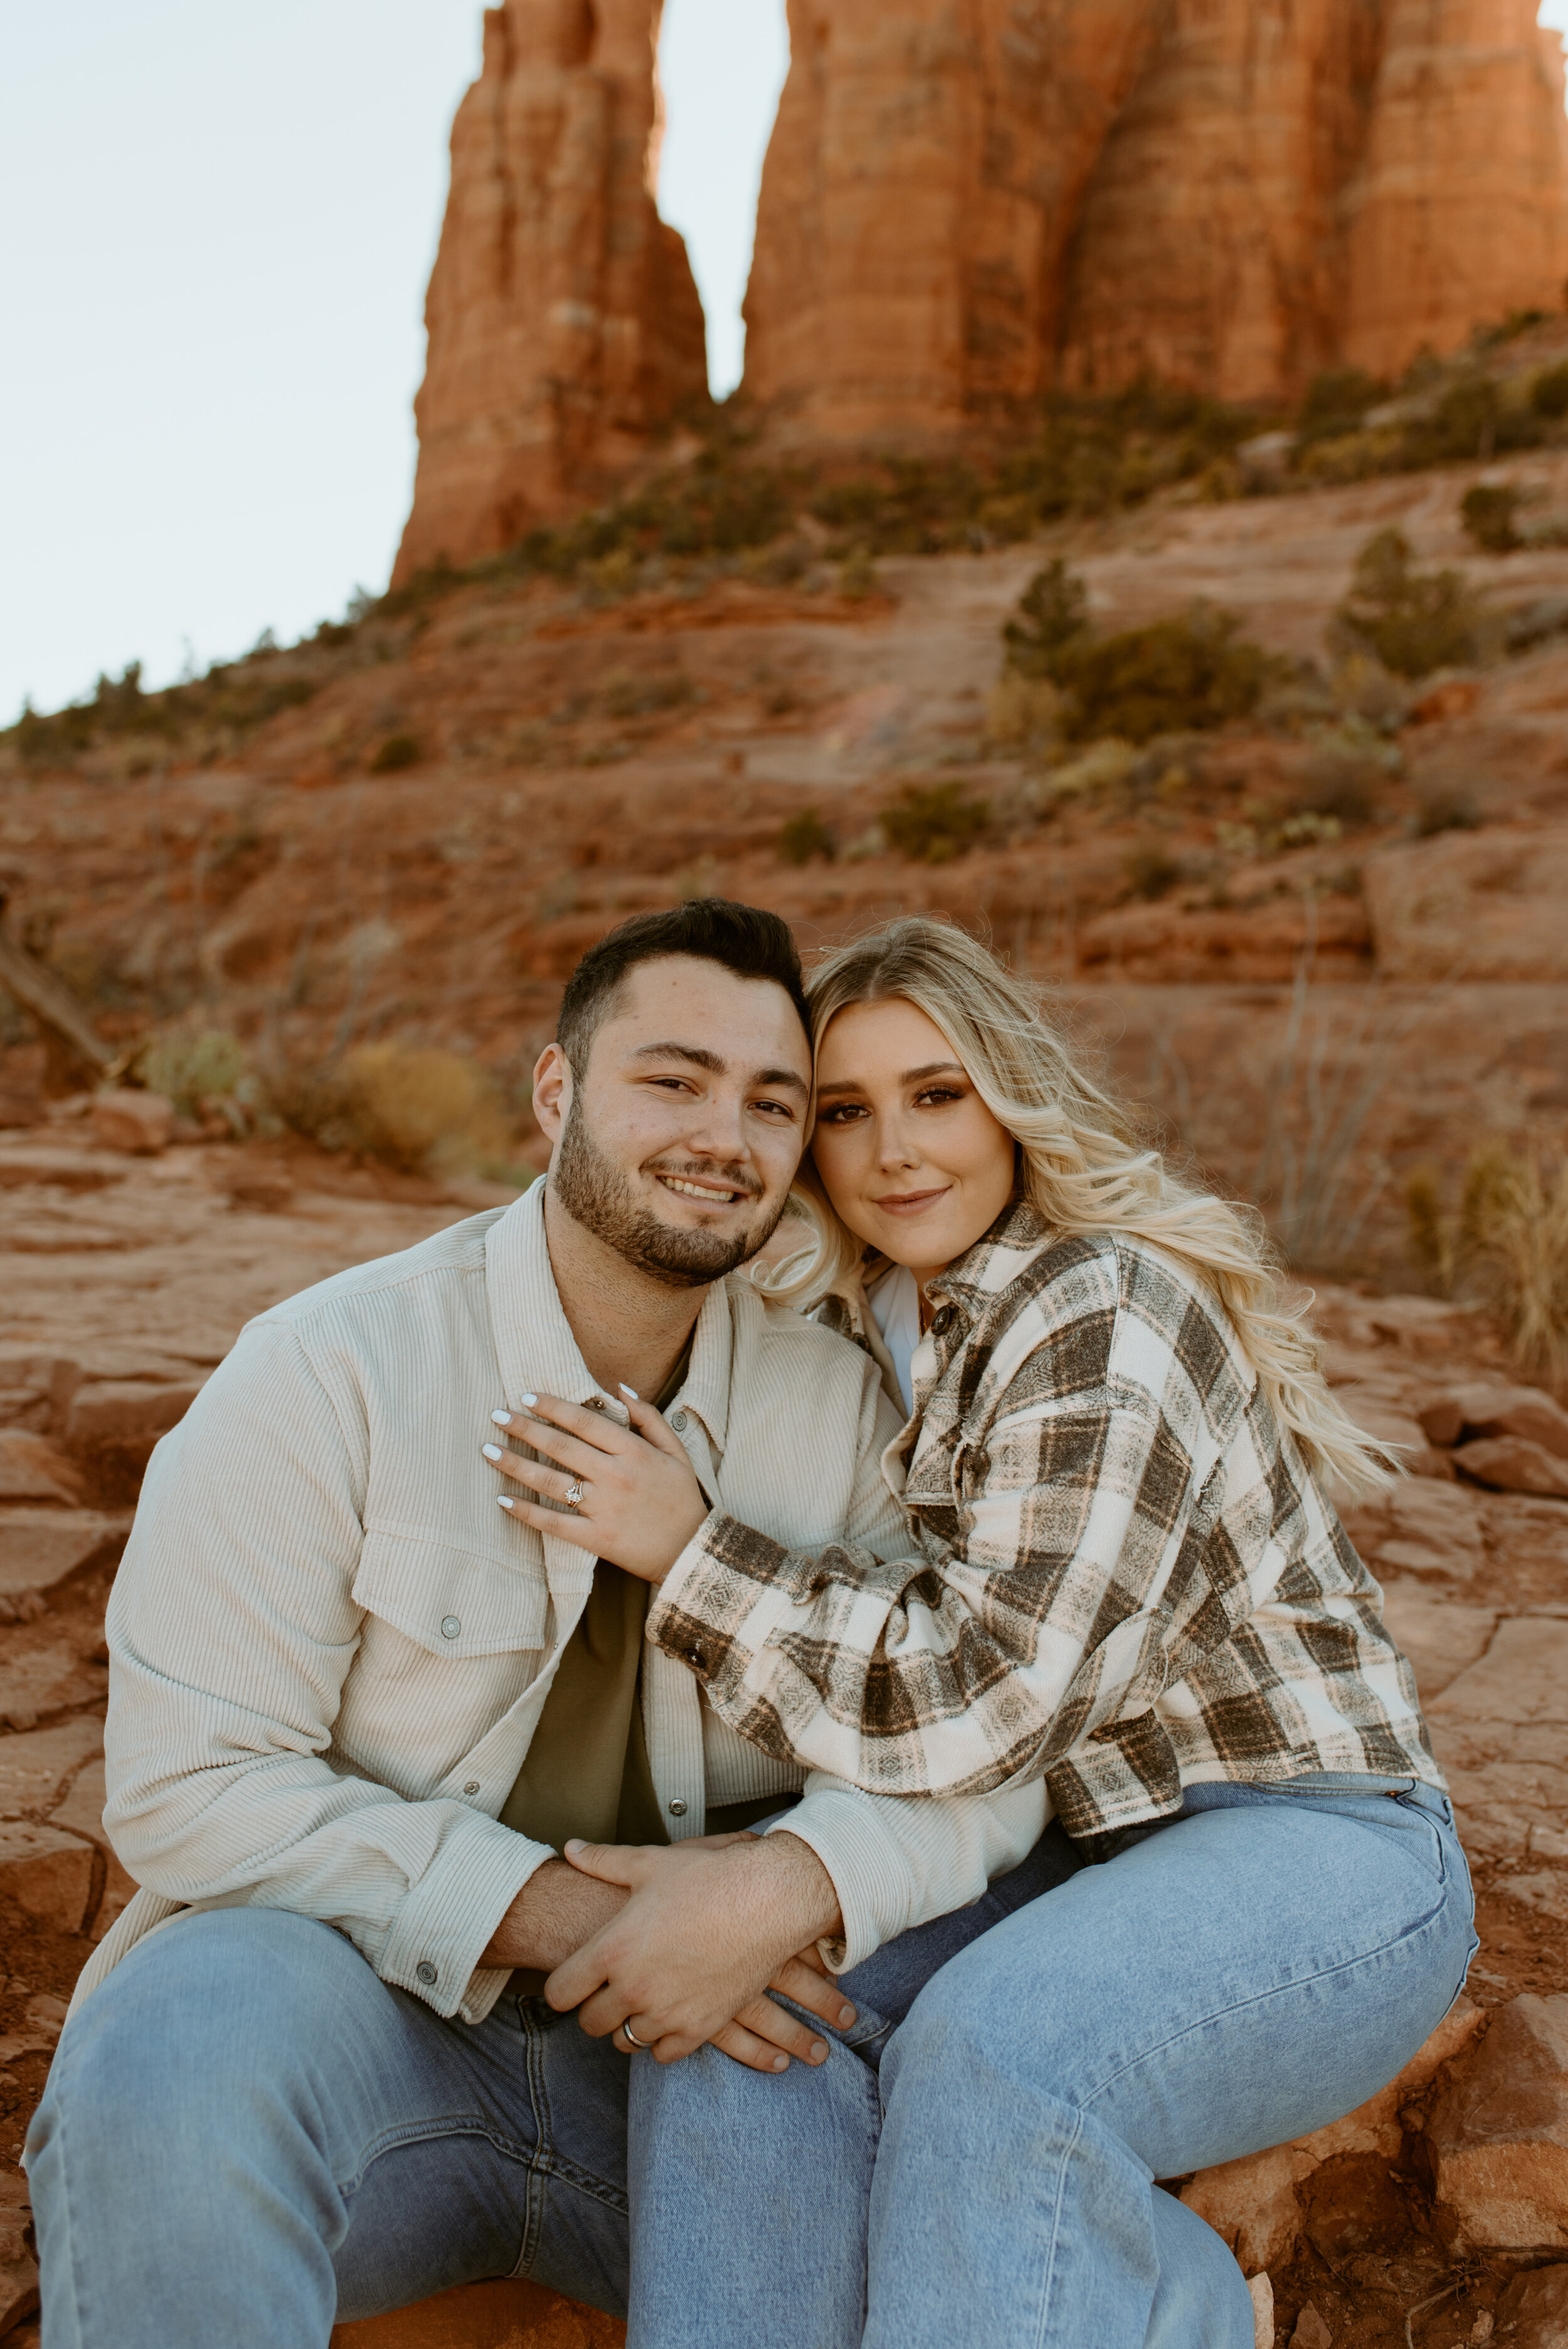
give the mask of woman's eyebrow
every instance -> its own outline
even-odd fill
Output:
[[[921,1082],[939,1074],[953,1073],[962,1076],[966,1074],[962,1064],[951,1060],[925,1064],[903,1071],[898,1081],[904,1085]],[[828,1083],[818,1083],[818,1097],[863,1092],[868,1090],[861,1080],[851,1078]]]

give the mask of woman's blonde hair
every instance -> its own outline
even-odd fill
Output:
[[[1006,972],[991,953],[954,924],[908,916],[826,956],[807,980],[816,1050],[833,1016],[851,1004],[902,998],[916,1006],[942,1030],[991,1112],[1018,1145],[1020,1191],[1056,1233],[1118,1233],[1155,1245],[1203,1281],[1220,1298],[1280,1423],[1291,1431],[1311,1464],[1358,1496],[1386,1485],[1394,1455],[1354,1427],[1326,1385],[1303,1308],[1285,1308],[1270,1245],[1257,1215],[1181,1181],[1158,1150],[1140,1144],[1125,1110],[1089,1079],[1063,1033],[1044,1016],[1034,992]],[[772,1295],[808,1307],[851,1277],[866,1247],[837,1217],[809,1154],[797,1182],[796,1200],[815,1229],[815,1245],[786,1260],[769,1284]]]

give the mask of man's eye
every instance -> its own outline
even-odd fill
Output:
[[[756,1110],[767,1112],[770,1116],[792,1123],[794,1115],[793,1110],[788,1103],[770,1100],[760,1100],[752,1104]]]

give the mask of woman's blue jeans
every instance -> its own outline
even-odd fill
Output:
[[[1156,2183],[1306,2134],[1355,2108],[1402,2069],[1454,2002],[1475,1947],[1470,1881],[1445,1798],[1408,1780],[1317,1780],[1270,1790],[1229,1785],[1191,1788],[1183,1815],[1067,1879],[953,1956],[899,2017],[867,2008],[821,2071],[760,2079],[705,2051],[669,2069],[639,2058],[632,2073],[630,2176],[634,2251],[630,2349],[1253,2349],[1253,2308],[1239,2270],[1221,2239]]]
[[[43,2270],[45,2349],[325,2349],[331,2326],[482,2277],[525,2274],[617,2313],[631,2301],[633,2349],[910,2349],[1083,2344],[1087,2349],[1252,2349],[1250,2303],[1221,2240],[1152,2182],[1298,2134],[1353,2107],[1397,2072],[1452,2002],[1472,1947],[1468,1880],[1441,1797],[1264,1794],[1229,1786],[1193,1791],[1192,1813],[1092,1868],[1056,1828],[974,1908],[906,1933],[844,1980],[861,2015],[822,2067],[759,2076],[707,2050],[669,2069],[621,2055],[535,1999],[505,1996],[483,2025],[451,2023],[383,1982],[339,1933],[292,1913],[241,1909],[177,1920],[134,1951],[67,2026],[28,2144]]]

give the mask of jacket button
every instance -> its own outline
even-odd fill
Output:
[[[951,1328],[954,1318],[954,1309],[949,1305],[944,1305],[939,1309],[934,1316],[931,1326],[934,1334],[943,1335]]]
[[[438,1969],[434,1963],[427,1960],[419,1961],[416,1968],[416,1975],[418,1982],[428,1987],[435,1985],[438,1980]]]
[[[459,1635],[461,1628],[460,1619],[454,1616],[448,1616],[440,1622],[440,1630],[443,1637],[449,1640],[455,1639]]]
[[[470,1780],[465,1784],[462,1791],[465,1796],[475,1796],[480,1791],[481,1782]]]
[[[676,1433],[684,1433],[687,1425],[687,1415],[684,1409],[678,1409],[671,1414],[670,1424]]]
[[[686,1799],[677,1796],[671,1799],[668,1805],[669,1813],[675,1817],[681,1817],[686,1815],[688,1807]]]
[[[695,1670],[701,1671],[706,1668],[706,1658],[702,1651],[694,1648],[686,1651],[685,1659]]]

